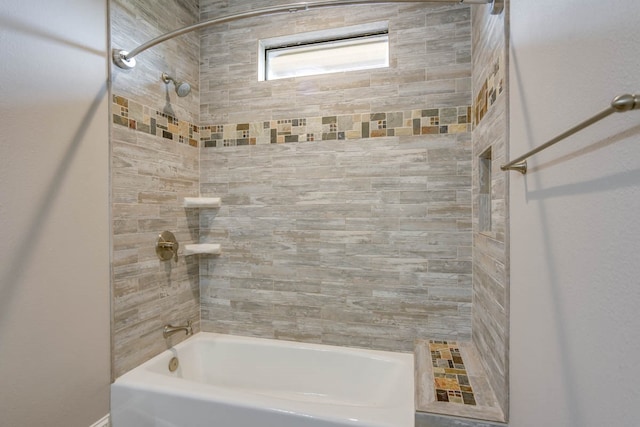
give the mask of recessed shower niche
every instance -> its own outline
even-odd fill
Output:
[[[478,216],[479,222],[478,226],[480,232],[490,232],[492,220],[491,219],[492,209],[491,205],[492,177],[492,150],[489,146],[479,157],[479,163],[478,167],[479,175],[479,209]]]

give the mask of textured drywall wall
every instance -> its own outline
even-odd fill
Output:
[[[552,426],[583,427],[637,425],[640,372],[636,356],[640,350],[638,309],[640,299],[638,254],[640,250],[640,111],[612,116],[531,159],[526,177],[513,173],[510,181],[511,225],[511,342],[510,351],[511,411],[510,425],[514,427]],[[640,5],[636,0],[596,1],[563,1],[544,0],[533,2],[512,2],[510,77],[511,154],[514,158],[605,108],[616,94],[640,91],[638,78],[640,34],[630,29],[637,28]]]
[[[8,0],[0,3],[0,43],[4,57],[0,63],[0,117],[0,260],[0,425],[5,426],[37,426],[44,425],[87,427],[109,412],[109,166],[107,70],[107,3],[103,0],[28,2]]]

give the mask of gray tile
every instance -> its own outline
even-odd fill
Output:
[[[491,183],[491,197],[494,201],[490,207],[486,200],[480,200],[478,158],[490,145],[494,157],[501,157],[501,161],[505,158],[507,125],[505,115],[506,103],[504,94],[499,96],[489,112],[474,129],[473,134],[472,177],[473,175],[472,197],[474,208],[473,228],[474,234],[473,257],[474,262],[473,279],[474,308],[473,312],[473,341],[480,354],[490,386],[494,391],[503,411],[508,411],[508,381],[506,374],[508,363],[508,255],[506,243],[507,235],[508,207],[506,203],[507,185],[505,181],[508,177],[495,166]],[[504,19],[492,20],[475,10],[472,16],[472,23],[474,46],[471,61],[473,65],[472,87],[476,98],[480,89],[494,71],[496,65],[505,54]],[[481,208],[485,214],[491,213],[491,225],[486,219],[483,223],[478,216]],[[461,45],[458,54],[459,60],[466,61],[469,54]]]

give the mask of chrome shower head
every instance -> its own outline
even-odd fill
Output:
[[[176,92],[179,97],[183,97],[187,96],[190,92],[191,88],[189,84],[185,82],[178,82],[177,80],[166,73],[162,73],[162,79],[165,84],[169,84],[169,82],[173,82],[175,87]]]

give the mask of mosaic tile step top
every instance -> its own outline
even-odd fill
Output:
[[[505,422],[505,417],[490,385],[477,350],[472,342],[418,339],[415,344],[414,350],[416,367],[416,410],[421,413],[441,414],[487,421]]]
[[[469,380],[461,354],[456,342],[440,341],[429,341],[429,347],[433,366],[434,384],[437,401],[445,402],[458,403],[469,405],[476,405],[475,397],[471,386]]]

